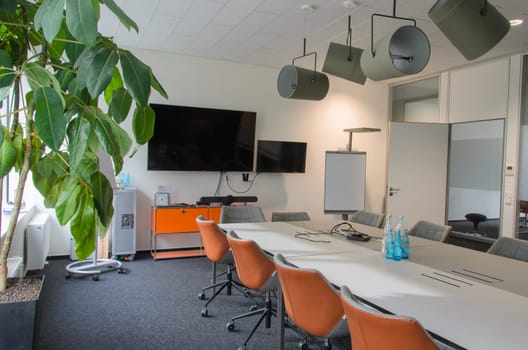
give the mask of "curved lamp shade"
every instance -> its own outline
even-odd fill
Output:
[[[327,94],[329,87],[329,81],[327,76],[323,73],[291,65],[286,65],[281,70],[278,77],[277,84],[279,95],[285,98],[313,100],[322,100]]]
[[[360,59],[363,52],[363,49],[348,46],[332,42],[331,42],[329,46],[322,71],[329,74],[354,82],[362,85],[366,82],[366,77],[361,68]]]
[[[472,60],[481,56],[492,48],[506,35],[510,28],[510,22],[503,16],[502,16],[494,6],[488,3],[486,16],[481,14],[481,10],[484,6],[483,0],[438,0],[429,11],[429,17],[444,34],[463,55],[468,60]]]
[[[393,33],[378,41],[375,47],[375,56],[369,50],[365,50],[361,57],[361,67],[365,75],[370,79],[374,81],[388,79],[410,74],[415,74],[423,70],[429,61],[430,53],[430,46],[428,38],[422,30],[414,26],[401,26]]]

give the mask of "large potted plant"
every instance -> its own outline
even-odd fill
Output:
[[[63,225],[69,223],[72,236],[75,240],[75,252],[81,261],[95,250],[96,232],[105,233],[113,214],[113,191],[109,181],[100,170],[96,153],[102,150],[112,158],[116,175],[121,171],[124,157],[129,154],[134,141],[120,125],[131,113],[133,136],[137,147],[147,142],[153,134],[154,114],[148,103],[152,87],[166,98],[166,93],[153,74],[151,69],[130,52],[119,48],[112,39],[99,34],[97,27],[101,6],[106,6],[128,30],[138,31],[136,23],[125,14],[113,0],[0,0],[0,99],[6,112],[1,115],[0,140],[0,189],[8,173],[14,171],[18,173],[18,182],[8,228],[3,238],[0,254],[0,294],[8,289],[7,261],[21,207],[26,180],[30,175],[35,186],[42,195],[46,207],[54,208],[58,221]]]

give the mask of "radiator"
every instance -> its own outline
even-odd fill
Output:
[[[49,213],[37,213],[28,224],[26,230],[25,251],[26,271],[35,270],[43,270],[49,251],[50,240],[49,235]]]

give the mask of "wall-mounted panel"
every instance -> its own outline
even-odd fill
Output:
[[[509,64],[509,58],[504,58],[499,60],[473,65],[468,67],[453,71],[450,77],[449,102],[449,123],[454,123],[501,118],[505,118],[508,112]]]

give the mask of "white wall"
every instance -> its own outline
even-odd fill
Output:
[[[255,195],[267,218],[271,218],[271,211],[306,210],[313,219],[323,219],[324,157],[325,150],[345,149],[349,136],[342,129],[357,127],[368,127],[381,128],[383,132],[354,135],[353,149],[367,151],[367,186],[366,209],[382,212],[385,188],[387,123],[388,117],[388,87],[384,84],[369,82],[362,86],[337,78],[330,77],[330,91],[326,98],[319,102],[282,99],[276,89],[277,69],[147,51],[137,50],[135,54],[151,67],[169,95],[168,101],[154,93],[151,102],[160,103],[257,111],[256,139],[271,139],[308,142],[306,174],[259,174],[247,195]],[[138,188],[137,225],[137,250],[149,249],[150,211],[154,194],[160,185],[168,188],[171,194],[171,202],[195,203],[201,196],[213,195],[219,179],[220,173],[153,171],[147,171],[147,146],[142,146],[133,158],[125,160],[123,171],[130,173],[131,186]],[[196,240],[196,235],[172,235],[160,237],[158,248],[171,248],[177,245],[192,245]],[[242,181],[241,173],[228,173],[230,186],[239,191],[245,190],[249,184]],[[235,194],[227,187],[224,177],[221,184],[219,195]]]

